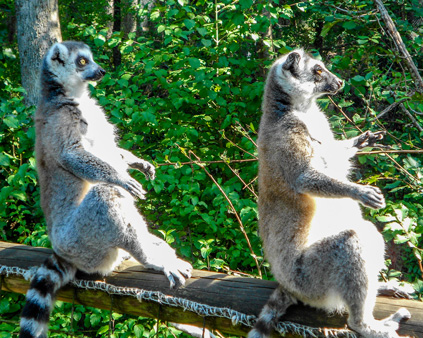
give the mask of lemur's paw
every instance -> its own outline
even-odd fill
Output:
[[[155,169],[154,165],[144,160],[139,160],[139,162],[133,163],[132,162],[131,167],[140,171],[145,175],[148,179],[153,180],[155,179]]]
[[[191,264],[182,260],[177,257],[176,261],[172,261],[172,267],[171,264],[163,267],[163,271],[166,276],[169,280],[171,288],[177,287],[185,285],[185,280],[191,277],[192,268]]]
[[[133,195],[133,196],[138,198],[141,199],[145,199],[146,192],[143,188],[141,184],[139,182],[132,178],[130,178],[125,182],[123,184],[123,188]]]
[[[386,131],[378,131],[376,132],[366,131],[355,139],[355,141],[354,146],[360,149],[367,147],[376,147],[383,146],[376,143],[381,140],[382,140],[384,136],[386,133]]]
[[[362,185],[359,189],[359,193],[358,197],[361,203],[366,206],[374,209],[378,209],[383,208],[386,206],[384,197],[382,193],[379,188],[367,185]]]

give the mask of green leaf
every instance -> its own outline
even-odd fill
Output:
[[[185,19],[184,22],[185,27],[189,30],[191,30],[195,25],[195,21],[193,20]]]
[[[364,77],[360,75],[356,75],[356,76],[351,79],[351,80],[355,82],[360,83],[365,81],[365,78]]]
[[[201,65],[201,63],[199,59],[195,58],[189,58],[188,61],[191,67],[195,69],[199,68]]]
[[[138,324],[134,326],[133,330],[136,337],[139,338],[143,336],[143,331],[144,333],[143,326]]]
[[[108,46],[111,48],[115,47],[119,44],[121,40],[120,37],[111,37],[108,41]]]
[[[376,219],[379,221],[384,223],[387,222],[395,221],[397,219],[393,216],[391,215],[386,215],[382,216],[376,216]]]
[[[159,10],[155,10],[150,14],[150,18],[153,20],[157,20],[156,19],[160,18],[161,15]]]
[[[10,164],[10,160],[8,156],[4,154],[0,154],[0,166],[4,166],[2,167],[9,166]]]
[[[320,35],[323,37],[326,37],[331,29],[332,29],[334,25],[338,23],[340,21],[332,21],[334,22],[329,22],[324,25],[323,27]]]
[[[0,314],[3,314],[8,313],[10,306],[9,300],[7,298],[3,298],[0,302]]]
[[[394,240],[394,241],[396,244],[400,244],[408,242],[409,240],[406,236],[402,235],[397,235]]]
[[[343,27],[348,30],[352,30],[356,28],[357,26],[357,24],[353,21],[347,21],[342,24]]]
[[[206,28],[200,27],[201,28],[196,28],[197,32],[202,36],[205,36],[208,32]]]
[[[15,197],[17,199],[22,201],[26,201],[27,199],[27,198],[26,194],[20,191],[12,191],[11,194],[11,196]]]
[[[240,0],[239,2],[241,6],[241,9],[248,9],[253,5],[253,1],[251,0]]]
[[[98,325],[101,321],[101,316],[98,314],[92,314],[90,318],[90,322],[93,327]]]
[[[97,335],[100,335],[105,333],[109,331],[109,325],[105,325],[103,326],[97,331]]]
[[[15,129],[19,127],[19,121],[15,116],[11,115],[10,115],[3,118],[3,122],[10,128],[11,128]]]
[[[98,35],[94,40],[95,45],[98,47],[100,47],[104,45],[106,41],[106,38],[102,35]]]
[[[210,47],[212,45],[212,41],[211,40],[201,39],[202,44],[206,47]]]

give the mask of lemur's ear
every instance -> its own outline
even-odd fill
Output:
[[[58,43],[53,46],[50,59],[51,61],[55,61],[63,65],[65,64],[65,61],[64,61],[67,57],[68,56],[68,52],[67,48],[63,45],[59,43]]]
[[[289,54],[282,68],[285,70],[289,70],[292,72],[296,72],[294,71],[298,70],[299,62],[301,58],[300,54],[297,53],[297,52],[293,52]]]

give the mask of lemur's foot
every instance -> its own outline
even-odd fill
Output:
[[[390,316],[382,320],[372,320],[369,322],[353,323],[349,322],[349,326],[355,331],[364,337],[371,338],[409,338],[404,336],[399,336],[397,332],[401,321],[411,318],[411,315],[408,310],[404,308],[400,308],[397,312]]]
[[[184,285],[186,280],[191,277],[192,269],[191,264],[178,258],[175,260],[163,267],[163,271],[166,276],[169,280],[171,288],[178,287]]]
[[[402,285],[395,281],[389,281],[387,282],[379,283],[378,290],[378,294],[393,297],[400,298],[411,299],[413,294],[415,294],[415,290],[412,286],[408,284]]]
[[[381,321],[384,325],[396,331],[399,329],[400,322],[404,320],[407,320],[411,318],[411,314],[408,310],[404,308],[400,308],[398,311],[389,317]]]

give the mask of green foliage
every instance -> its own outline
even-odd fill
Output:
[[[140,20],[149,19],[149,30],[137,33],[108,32],[107,25],[111,17],[104,15],[105,0],[89,3],[62,0],[60,4],[62,33],[65,39],[82,40],[90,45],[96,58],[109,73],[91,91],[119,130],[121,146],[154,163],[157,169],[157,179],[150,182],[137,172],[132,173],[149,192],[147,200],[140,202],[139,207],[151,223],[151,231],[162,237],[197,268],[224,271],[238,270],[271,279],[257,232],[256,179],[257,167],[255,146],[265,74],[273,58],[296,47],[303,47],[325,61],[346,82],[343,91],[331,100],[323,97],[321,104],[328,113],[333,127],[340,138],[356,136],[363,130],[388,130],[384,143],[398,152],[393,154],[368,153],[358,156],[359,169],[352,178],[359,182],[380,186],[386,196],[387,208],[376,211],[365,210],[366,216],[380,227],[388,243],[389,267],[386,278],[400,278],[413,283],[421,295],[423,289],[422,274],[422,164],[420,154],[399,152],[422,149],[421,132],[415,127],[422,124],[423,96],[417,92],[412,78],[375,10],[373,1],[278,1],[270,2],[247,0],[197,1],[194,5],[185,0],[157,2],[150,12],[142,8],[122,8],[123,12],[135,14]],[[2,239],[42,246],[49,246],[40,209],[33,154],[34,131],[31,117],[34,109],[24,107],[20,85],[19,61],[16,41],[8,42],[8,26],[2,23],[0,27],[0,112],[3,122],[0,126],[0,234]],[[107,336],[109,331],[110,312],[75,306],[71,322],[71,304],[58,303],[52,319],[52,335],[62,336],[68,327],[87,336]],[[416,1],[388,1],[384,1],[412,57],[421,54],[422,27],[413,27],[411,23],[423,14]],[[155,321],[113,314],[114,336],[155,336]],[[0,334],[5,337],[16,331],[16,322],[23,297],[2,293],[0,312],[4,321],[0,326]],[[381,118],[376,115],[396,102],[400,102],[416,118],[415,123],[397,106]],[[0,9],[1,22],[13,15],[13,1],[9,0]],[[167,336],[175,332],[159,324],[160,333]],[[419,68],[423,67],[421,58],[413,57]],[[121,64],[116,63],[116,52],[121,54]]]
[[[39,192],[36,187],[37,183],[33,150],[35,137],[35,130],[32,124],[31,116],[33,109],[27,109],[23,103],[22,93],[25,91],[19,87],[13,88],[10,84],[3,90],[9,94],[9,99],[0,98],[0,112],[3,122],[0,126],[1,141],[0,146],[0,178],[3,183],[0,192],[0,227],[2,240],[23,241],[29,244],[45,246],[48,241],[44,228],[42,213],[39,206]]]

